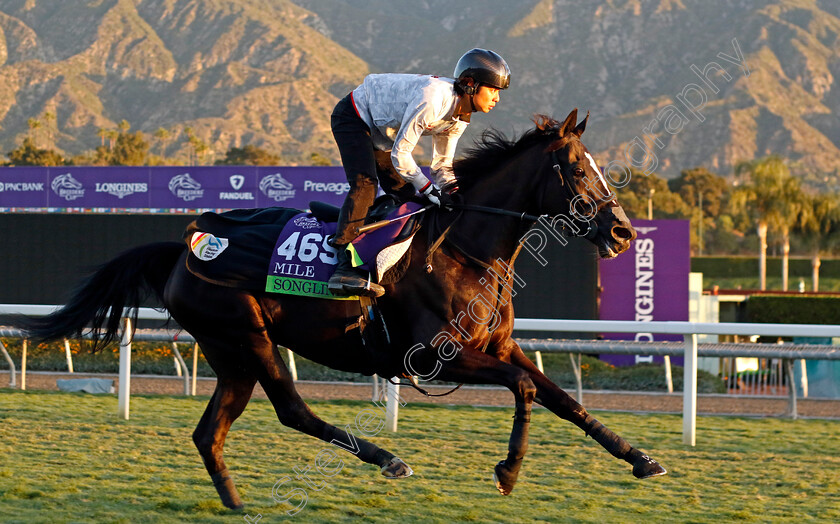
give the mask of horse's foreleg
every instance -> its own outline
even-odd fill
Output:
[[[411,468],[393,454],[363,439],[356,437],[352,432],[343,430],[325,422],[313,413],[299,395],[289,372],[278,351],[272,346],[261,350],[261,360],[263,364],[257,372],[259,381],[272,403],[279,420],[284,425],[334,445],[352,453],[364,462],[379,466],[381,474],[387,478],[404,478],[413,474]]]
[[[442,369],[436,379],[470,383],[487,383],[505,385],[515,394],[515,414],[509,444],[507,457],[496,465],[494,471],[494,481],[498,490],[504,495],[510,494],[514,487],[528,446],[528,435],[530,423],[531,410],[536,391],[534,384],[526,372],[520,368],[505,363],[484,353],[473,351],[462,351]]]
[[[251,396],[256,380],[251,377],[232,378],[220,376],[213,395],[193,434],[193,440],[204,462],[205,466],[224,505],[229,508],[240,509],[243,505],[223,459],[223,448],[226,435],[231,425],[244,410]]]
[[[633,474],[638,478],[646,478],[665,474],[666,470],[655,461],[642,452],[634,448],[622,438],[590,415],[586,410],[567,393],[552,382],[527,358],[517,344],[515,349],[511,353],[511,363],[527,371],[537,390],[535,400],[539,403],[560,417],[573,423],[579,427],[615,457],[624,460],[633,466]]]

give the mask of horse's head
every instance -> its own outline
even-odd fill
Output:
[[[627,250],[636,237],[636,233],[592,156],[579,138],[585,130],[588,116],[577,125],[577,109],[574,109],[562,123],[541,115],[536,118],[537,130],[547,136],[548,144],[545,151],[551,169],[541,169],[539,177],[543,177],[538,188],[538,212],[554,216],[554,223],[560,223],[567,234],[584,237],[597,246],[601,258],[612,258]]]

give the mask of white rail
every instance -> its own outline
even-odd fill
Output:
[[[684,337],[684,360],[683,442],[691,446],[696,444],[696,430],[698,334],[828,337],[840,337],[840,326],[789,324],[723,323],[605,321],[585,320],[536,319],[514,319],[514,330],[568,332],[613,333],[639,333],[679,334]],[[129,415],[130,377],[130,341],[125,335],[121,338],[119,415],[127,419]],[[0,314],[46,315],[61,307],[41,305],[0,305]],[[167,319],[166,313],[150,308],[138,308],[138,319]],[[171,333],[165,336],[159,333],[135,336],[135,340],[147,339],[173,341]],[[193,337],[181,336],[180,341],[191,341]],[[193,384],[195,383],[196,365],[193,369]]]
[[[129,419],[130,392],[131,338],[127,335],[132,330],[129,319],[125,318],[123,323],[124,329],[120,341],[119,374],[118,407],[118,413],[121,418]],[[55,305],[0,304],[0,314],[11,315],[46,316],[63,306]],[[168,313],[152,308],[136,308],[137,318],[143,320],[165,320],[169,318]],[[192,337],[186,336],[179,337],[174,333],[165,335],[155,334],[146,340],[173,341],[178,337],[183,341],[193,341]],[[25,345],[22,357],[21,382],[22,389],[25,389],[26,363]],[[0,348],[9,361],[12,375],[10,386],[15,387],[14,365],[0,342]],[[65,348],[69,371],[73,373],[72,362],[68,343],[65,339]],[[20,336],[16,330],[7,330],[10,336]],[[135,312],[131,309],[124,312],[126,317],[130,317]],[[197,370],[194,365],[192,376],[195,383]],[[137,334],[133,339],[138,340],[145,338]],[[187,377],[185,377],[185,393],[188,387]]]
[[[705,323],[652,321],[648,322],[544,319],[514,319],[514,330],[566,332],[623,333],[639,333],[678,334],[683,336],[684,346],[683,443],[695,446],[696,440],[697,374],[698,334],[739,335],[830,337],[840,337],[840,326],[789,324],[725,323]]]

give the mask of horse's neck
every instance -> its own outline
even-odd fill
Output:
[[[518,248],[520,237],[533,224],[516,217],[471,210],[465,210],[453,224],[448,239],[469,255],[489,265],[498,259],[509,262]],[[470,205],[488,207],[521,213],[532,213],[530,202],[534,193],[536,164],[532,161],[508,162],[505,166],[476,183],[464,197],[464,203]]]

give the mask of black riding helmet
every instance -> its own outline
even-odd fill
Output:
[[[455,67],[454,76],[460,88],[467,94],[474,94],[479,85],[484,84],[500,89],[508,88],[510,81],[510,71],[506,62],[501,56],[494,52],[486,49],[475,48],[468,51],[460,58]],[[466,84],[466,78],[472,78],[475,84],[471,86]]]

